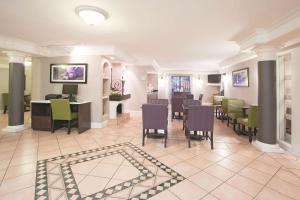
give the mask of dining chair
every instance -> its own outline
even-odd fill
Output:
[[[202,100],[204,95],[202,94],[200,94],[198,100],[202,102]]]
[[[167,107],[163,105],[153,104],[143,104],[142,106],[142,110],[143,130],[143,134],[142,143],[143,147],[145,143],[145,138],[149,133],[149,129],[159,130],[163,130],[164,132],[164,147],[168,146],[167,145],[168,129],[167,131],[168,123],[168,109]]]
[[[224,96],[213,96],[213,105],[215,109],[215,114],[217,119],[218,118],[222,116],[218,116],[221,115],[221,111],[220,108],[221,110],[222,101],[224,98]]]
[[[6,113],[8,109],[9,99],[9,94],[7,93],[2,93],[2,101],[3,107],[4,111],[3,109],[3,114],[7,114]]]
[[[186,98],[182,96],[173,96],[171,99],[171,106],[172,112],[171,110],[172,114],[172,120],[174,119],[176,115],[174,114],[178,113],[179,119],[181,116],[182,111],[183,113],[183,106],[182,108],[183,102],[183,100]]]
[[[191,105],[193,106],[189,106],[188,110],[186,126],[185,131],[186,135],[188,138],[188,143],[189,149],[191,146],[191,132],[200,131],[204,133],[206,133],[204,137],[206,138],[206,141],[209,137],[211,145],[211,149],[213,149],[213,141],[214,121],[214,107],[212,106],[201,106]],[[209,131],[210,135],[207,135]]]
[[[148,103],[149,104],[156,104],[161,105],[168,106],[169,102],[169,100],[167,99],[150,99]]]
[[[51,99],[50,102],[51,106],[51,110],[52,122],[51,132],[54,133],[55,129],[55,122],[58,121],[67,121],[68,133],[69,135],[71,131],[71,127],[72,123],[77,122],[78,117],[77,113],[71,111],[70,103],[68,99]]]
[[[187,114],[188,107],[194,105],[201,105],[201,101],[197,100],[189,99],[184,99],[183,102],[183,130],[185,129]]]
[[[194,95],[192,94],[187,94],[185,95],[186,99],[194,99]]]
[[[248,113],[248,117],[246,118],[241,118],[241,117],[237,119],[237,122],[238,124],[243,126],[243,130],[245,130],[245,127],[248,127],[248,130],[249,142],[252,143],[252,136],[255,135],[256,135],[258,126],[257,119],[257,113],[258,107],[254,105],[250,105],[249,111]]]
[[[236,131],[236,127],[237,121],[238,118],[243,116],[243,111],[244,101],[240,99],[230,99],[228,100],[227,115],[227,125],[228,127],[230,123],[233,124],[233,130]]]

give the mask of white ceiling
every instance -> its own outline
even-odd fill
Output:
[[[212,70],[217,68],[219,62],[238,53],[240,48],[233,40],[252,33],[258,28],[265,28],[287,15],[294,9],[300,6],[300,0],[125,0],[6,0],[0,0],[0,35],[15,37],[42,45],[114,45],[135,58],[140,63],[150,63],[154,60],[163,68],[188,69],[193,68],[201,70]],[[104,23],[98,26],[88,26],[75,14],[74,10],[77,5],[94,5],[104,9],[110,14],[110,18]]]

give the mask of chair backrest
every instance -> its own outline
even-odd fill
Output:
[[[52,118],[54,120],[71,120],[71,111],[70,104],[68,99],[52,99],[50,100],[51,104]]]
[[[183,102],[183,100],[186,98],[182,96],[173,96],[171,99],[172,112],[183,112],[183,106],[182,108]]]
[[[184,96],[188,99],[194,99],[194,95],[192,94],[187,94]]]
[[[221,104],[222,112],[227,113],[228,113],[228,100],[230,99],[226,98],[223,98]]]
[[[203,96],[203,94],[200,94],[198,100],[202,102]]]
[[[228,108],[227,112],[230,113],[242,113],[242,108],[244,105],[244,101],[239,99],[228,99]]]
[[[24,95],[24,104],[26,105],[30,105],[31,99],[31,95],[30,94],[28,95]]]
[[[192,105],[194,106],[189,106],[187,114],[187,129],[190,131],[213,131],[214,125],[214,107],[212,106],[200,106]]]
[[[9,102],[9,94],[7,93],[2,93],[2,100],[3,106],[8,106]]]
[[[249,109],[248,118],[248,123],[249,127],[253,128],[257,127],[255,128],[259,127],[256,125],[258,125],[257,120],[257,113],[258,107],[254,105],[251,105]]]
[[[224,98],[224,96],[213,96],[213,105],[221,105],[222,101]]]
[[[149,104],[156,104],[161,105],[168,106],[169,102],[168,99],[150,99],[148,103]]]
[[[197,105],[201,105],[201,101],[197,100],[189,99],[184,99],[183,102],[184,107],[188,106]]]
[[[167,107],[163,105],[153,104],[143,104],[142,106],[142,110],[143,128],[146,129],[160,129],[167,130],[168,122],[168,109]]]
[[[155,99],[158,99],[158,94],[156,91],[155,93],[151,93],[147,95],[147,102],[148,104],[151,100]]]

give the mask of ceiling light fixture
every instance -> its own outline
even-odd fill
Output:
[[[86,24],[91,25],[96,25],[104,21],[109,17],[108,13],[104,10],[100,8],[91,6],[80,6],[76,8],[75,11],[77,14],[77,15],[81,17]]]

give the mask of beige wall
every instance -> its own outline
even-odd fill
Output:
[[[44,99],[44,95],[52,93],[57,94],[61,94],[62,90],[62,84],[56,84],[50,83],[50,64],[55,63],[88,63],[88,80],[87,84],[79,84],[78,91],[78,101],[92,101],[92,123],[100,123],[102,120],[102,83],[101,66],[103,59],[99,56],[77,56],[75,57],[62,57],[44,58],[34,59],[32,68],[33,72],[33,76],[32,83],[34,87],[32,91],[33,95],[33,99]]]
[[[141,109],[141,105],[147,102],[147,71],[149,71],[149,67],[143,66],[138,66],[130,65],[132,66],[127,66],[127,68],[125,78],[126,82],[125,83],[125,93],[131,94],[131,98],[128,103],[128,109],[134,111],[140,111]]]
[[[6,93],[8,92],[9,82],[9,69],[7,68],[0,68],[0,95],[1,93],[0,98],[0,110],[3,110],[2,95],[2,93]]]
[[[222,71],[222,73],[226,73],[226,79],[225,77],[224,87],[225,95],[226,97],[243,99],[244,100],[246,104],[257,104],[258,98],[258,80],[257,63],[257,59],[253,59],[248,61],[240,63],[226,69],[226,70]],[[249,87],[233,87],[232,84],[232,71],[239,69],[243,69],[244,68],[249,68]]]

